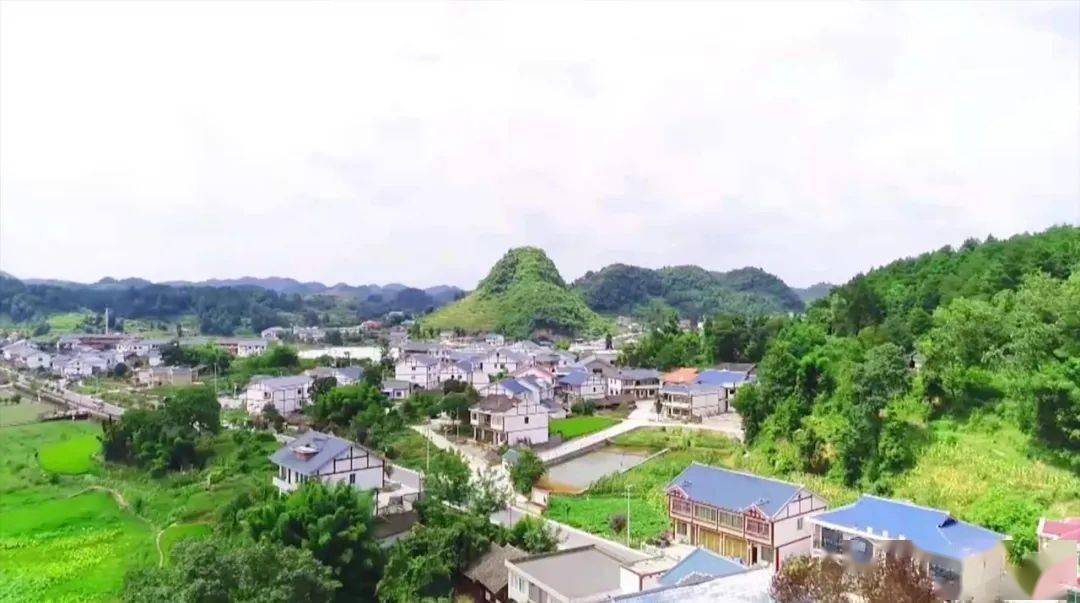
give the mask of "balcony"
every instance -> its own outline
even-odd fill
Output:
[[[767,540],[770,538],[770,528],[769,523],[753,519],[747,518],[745,521],[745,530],[747,535]]]

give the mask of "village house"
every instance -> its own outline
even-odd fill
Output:
[[[412,390],[412,384],[407,381],[392,379],[383,379],[381,392],[389,399],[393,401],[405,400],[410,394]]]
[[[709,369],[700,372],[695,382],[699,384],[715,386],[722,388],[722,396],[730,400],[734,398],[737,389],[747,383],[752,382],[754,378],[752,374],[746,372],[724,369]]]
[[[380,515],[392,513],[396,516],[412,510],[412,506],[419,498],[423,490],[423,476],[417,472],[391,464],[371,450],[353,442],[313,430],[302,434],[271,455],[270,459],[279,469],[271,481],[281,494],[287,494],[299,488],[308,481],[317,480],[329,485],[343,483],[362,491],[375,491],[375,512]]]
[[[291,330],[285,327],[278,326],[274,326],[265,329],[260,332],[260,337],[265,340],[280,341],[286,338],[291,332]]]
[[[250,414],[260,413],[267,404],[271,404],[283,415],[298,411],[308,404],[311,395],[312,377],[305,375],[278,377],[265,377],[253,379],[245,391],[245,406]]]
[[[242,358],[258,356],[266,352],[269,344],[266,340],[260,339],[245,339],[236,341],[236,356]]]
[[[508,600],[521,603],[547,602],[554,603],[570,603],[606,601],[623,592],[621,584],[622,568],[633,560],[596,545],[588,545],[504,561],[508,573]]]
[[[470,597],[472,601],[499,603],[505,603],[509,602],[508,590],[509,574],[505,564],[509,561],[513,561],[526,557],[527,553],[511,545],[501,545],[493,543],[486,553],[467,567],[462,573],[462,578],[456,590],[458,594]]]
[[[395,365],[395,379],[412,383],[422,389],[436,389],[439,385],[439,372],[440,362],[436,357],[425,354],[410,354],[401,358]]]
[[[346,367],[316,367],[304,372],[313,379],[328,378],[335,378],[337,386],[344,386],[351,385],[363,379],[364,372],[362,367],[354,366]]]
[[[574,370],[559,378],[556,388],[556,393],[563,401],[584,400],[597,400],[603,398],[607,395],[607,380],[601,372],[590,372],[578,369]]]
[[[634,399],[647,399],[656,397],[660,387],[660,373],[654,369],[624,368],[607,378],[607,396],[619,396],[623,394],[628,394]]]
[[[748,566],[764,562],[780,568],[787,557],[810,554],[812,529],[807,520],[827,509],[826,501],[799,485],[701,464],[693,462],[667,486],[668,510],[675,541],[703,547]]]
[[[93,352],[80,352],[66,358],[59,365],[53,362],[53,370],[58,372],[66,378],[80,378],[105,373],[112,369],[116,364],[115,360],[112,355]]]
[[[176,366],[160,366],[140,369],[136,373],[137,382],[141,385],[152,387],[163,386],[167,385],[174,386],[187,386],[192,384],[194,379],[194,373],[192,369],[188,367]]]
[[[945,511],[863,494],[856,502],[809,518],[812,530],[814,554],[834,556],[847,564],[866,564],[887,553],[912,557],[926,564],[934,581],[935,594],[943,599],[982,602],[999,600],[1002,576],[1006,567],[1006,554],[1001,534],[955,519]]]
[[[497,446],[505,445],[512,446],[520,444],[540,444],[548,442],[549,409],[541,403],[499,395],[485,396],[480,402],[469,409],[474,439]]]
[[[47,369],[51,367],[53,357],[49,354],[40,350],[27,342],[21,341],[4,347],[2,351],[3,358],[11,363],[31,369]]]
[[[728,411],[728,401],[722,386],[693,383],[689,384],[671,384],[660,387],[659,392],[659,400],[661,404],[661,415],[665,418],[684,421],[695,421],[705,417]]]

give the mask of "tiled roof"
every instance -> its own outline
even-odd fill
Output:
[[[963,559],[991,548],[1003,539],[1002,535],[978,526],[957,520],[946,511],[920,506],[904,501],[897,501],[864,494],[854,503],[811,518],[812,522],[856,532],[881,539],[906,539],[925,552],[954,559]]]
[[[527,556],[528,554],[511,545],[501,546],[494,543],[488,552],[465,569],[464,575],[470,579],[482,585],[490,592],[497,593],[508,586],[508,572],[504,562],[508,560],[513,561]]]
[[[293,376],[271,377],[258,378],[252,381],[251,385],[259,385],[268,389],[283,389],[306,386],[311,384],[312,380],[308,375],[297,375]]]
[[[1072,517],[1059,520],[1041,520],[1038,533],[1042,537],[1056,539],[1080,541],[1080,517]]]
[[[696,382],[700,384],[720,385],[733,387],[747,380],[748,377],[746,373],[734,371],[709,369],[702,371],[698,376]]]
[[[679,368],[662,375],[662,383],[679,383],[683,384],[687,383],[691,383],[695,381],[698,373],[696,369],[690,368]]]
[[[687,395],[695,395],[715,393],[719,393],[721,386],[705,384],[692,383],[690,384],[670,384],[662,386],[659,391],[664,394]]]
[[[363,449],[362,447],[340,438],[312,430],[304,433],[269,457],[271,461],[278,465],[286,467],[305,475],[310,475],[315,473],[328,462],[351,446],[358,449]],[[297,454],[296,449],[304,447],[310,448],[315,451],[306,461]]]
[[[737,561],[723,557],[704,548],[697,548],[659,578],[659,585],[670,586],[689,583],[693,581],[700,582],[701,578],[694,581],[694,577],[710,578],[729,575],[746,571],[747,568]]]
[[[518,403],[514,399],[500,395],[490,395],[485,397],[479,402],[470,408],[490,412],[505,412],[513,408]]]
[[[635,368],[623,368],[618,371],[616,375],[617,378],[628,380],[636,380],[659,379],[661,375],[659,372],[653,369]]]
[[[691,500],[738,512],[755,507],[761,510],[766,516],[771,517],[783,509],[787,502],[801,489],[799,485],[740,472],[703,465],[695,462],[682,471],[668,486],[669,492],[676,488],[683,493]]]
[[[581,386],[589,379],[590,375],[582,370],[574,370],[560,378],[559,382],[565,385],[576,386]]]

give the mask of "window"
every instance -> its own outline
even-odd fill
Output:
[[[349,476],[349,483],[351,484],[355,484],[356,482],[356,474],[352,472]]]
[[[800,517],[800,518],[797,519],[797,530],[802,530],[804,527],[804,519]]]
[[[741,514],[726,511],[721,511],[719,514],[719,520],[722,525],[738,530],[743,529],[743,519]]]
[[[716,523],[717,519],[717,510],[706,506],[697,505],[695,508],[695,517],[710,523]]]
[[[529,418],[527,415],[524,419],[524,423],[527,424],[529,423]]]

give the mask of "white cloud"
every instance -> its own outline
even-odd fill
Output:
[[[845,280],[860,270],[972,236],[1002,236],[1080,219],[1080,9],[1076,3],[1038,4],[614,4],[128,3],[4,3],[0,15],[0,267],[15,274],[92,280],[106,275],[171,279],[273,274],[328,281],[473,284],[508,247],[531,243],[545,247],[568,279],[615,260],[651,266],[694,263],[718,270],[758,264],[794,284]]]

